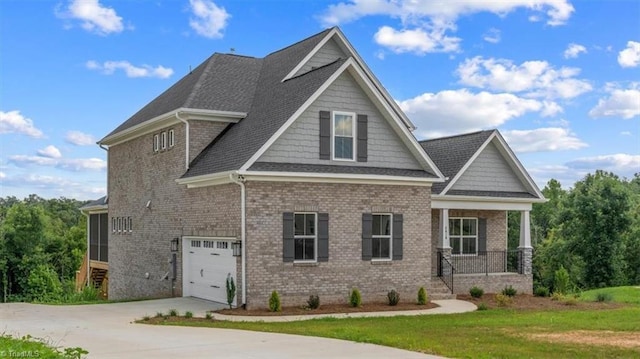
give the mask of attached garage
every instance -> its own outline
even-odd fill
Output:
[[[236,259],[233,255],[231,244],[236,238],[187,237],[183,237],[183,295],[195,297],[222,303],[227,303],[226,288],[226,280],[229,274],[237,285],[236,275],[237,271]],[[233,303],[237,303],[237,296]]]

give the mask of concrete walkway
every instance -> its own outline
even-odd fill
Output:
[[[372,312],[343,313],[325,314],[299,315],[275,316],[252,316],[230,315],[225,315],[217,313],[212,313],[212,317],[217,320],[221,320],[237,322],[289,322],[325,318],[351,318],[374,317],[411,316],[438,314],[448,314],[469,312],[477,310],[477,306],[472,303],[459,300],[434,300],[433,303],[439,305],[439,307],[421,310],[392,311]]]
[[[54,347],[80,347],[89,351],[88,358],[245,358],[270,358],[285,359],[318,358],[363,358],[372,359],[381,358],[434,359],[439,357],[377,345],[358,343],[341,340],[293,335],[210,328],[199,328],[135,324],[134,320],[175,309],[182,315],[189,310],[197,317],[204,317],[206,312],[221,309],[223,305],[192,298],[172,298],[167,299],[121,303],[59,306],[18,303],[0,304],[0,332],[18,337],[28,334],[43,339]],[[432,311],[447,312],[456,306],[446,304]]]

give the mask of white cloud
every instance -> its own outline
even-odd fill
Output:
[[[35,127],[32,120],[23,116],[19,111],[16,110],[7,112],[0,111],[0,134],[5,134],[14,133],[23,134],[35,138],[43,138],[44,136],[42,131]]]
[[[92,145],[96,144],[96,139],[92,135],[88,134],[78,131],[68,131],[65,137],[65,140],[70,143],[79,146],[85,146]]]
[[[566,128],[553,127],[541,128],[530,130],[510,130],[501,132],[511,147],[517,152],[538,152],[568,150],[576,150],[589,146],[582,141],[574,134]]]
[[[501,40],[501,31],[495,28],[490,28],[483,36],[483,40],[490,43],[495,44],[500,42]]]
[[[626,176],[629,176],[636,172],[640,171],[640,155],[633,155],[620,153],[618,154],[604,155],[589,157],[582,157],[565,164],[570,168],[580,170],[587,170],[591,172],[598,170],[602,170],[609,171]]]
[[[227,26],[227,22],[231,15],[222,7],[217,6],[213,1],[205,0],[190,0],[190,8],[194,16],[190,20],[189,25],[200,35],[209,38],[223,38],[223,29]]]
[[[105,161],[99,158],[77,159],[68,159],[37,156],[17,155],[9,156],[9,162],[16,164],[18,166],[24,166],[33,165],[53,167],[66,170],[77,172],[88,170],[105,170],[107,165]]]
[[[118,33],[123,31],[124,27],[122,17],[118,16],[116,12],[113,8],[106,7],[100,4],[98,0],[71,0],[65,11],[56,11],[57,16],[64,19],[76,19],[81,21],[81,27],[87,31],[96,33],[100,35],[107,35],[111,33]]]
[[[494,94],[486,92],[473,93],[464,88],[459,90],[448,90],[435,93],[426,93],[411,99],[399,102],[400,106],[418,127],[422,136],[435,137],[454,133],[474,131],[480,129],[498,127],[510,119],[521,116],[529,112],[537,112],[543,110],[543,105],[540,101],[521,98],[509,93]]]
[[[619,135],[626,136],[632,136],[632,133],[629,131],[623,131],[619,133],[621,134]]]
[[[580,69],[567,67],[556,69],[545,61],[527,61],[517,65],[506,59],[485,58],[478,56],[466,60],[458,66],[456,72],[460,79],[460,83],[480,88],[511,92],[522,92],[524,96],[530,97],[561,98],[573,98],[592,90],[592,86],[588,81],[574,78],[580,73]]]
[[[101,181],[98,184],[93,181],[85,182],[87,181],[80,182],[61,177],[37,174],[31,174],[5,175],[0,172],[0,182],[2,186],[13,187],[14,191],[23,192],[26,197],[27,194],[36,193],[45,198],[63,196],[69,198],[74,198],[80,200],[90,200],[98,198],[102,196],[107,192]]]
[[[627,44],[627,48],[619,52],[618,59],[618,63],[623,67],[637,67],[640,63],[640,42],[628,41]]]
[[[568,59],[571,58],[577,58],[580,54],[581,53],[587,53],[587,48],[582,45],[577,44],[572,42],[564,52],[564,58]]]
[[[633,83],[629,89],[608,89],[609,96],[605,98],[601,98],[596,106],[589,111],[589,116],[596,118],[605,117],[621,117],[624,119],[629,119],[640,115],[640,89]]]
[[[105,74],[110,75],[119,69],[124,71],[127,77],[133,78],[148,77],[152,77],[164,79],[168,78],[174,73],[173,69],[164,67],[160,65],[154,67],[147,65],[135,66],[127,61],[107,61],[102,64],[92,60],[90,60],[85,64],[88,69],[100,71]]]
[[[0,171],[0,180],[5,179],[7,176],[5,173]]]
[[[50,145],[42,149],[41,149],[37,151],[38,155],[43,157],[55,159],[58,159],[62,157],[62,155],[59,149],[52,145]]]
[[[445,36],[445,28],[438,28],[427,31],[421,28],[417,28],[412,30],[407,29],[398,31],[388,26],[383,26],[378,30],[374,36],[376,43],[389,48],[394,52],[399,53],[411,52],[417,54],[422,54],[434,52],[451,52],[459,50],[460,38]]]

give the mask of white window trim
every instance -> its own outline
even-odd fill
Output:
[[[316,263],[318,256],[318,212],[294,212],[294,263]],[[295,216],[299,214],[302,215],[313,214],[315,223],[314,222],[315,234],[313,235],[295,235]],[[310,239],[310,238],[314,239],[314,259],[295,259],[295,243],[296,239]]]
[[[122,233],[122,217],[117,217],[118,225],[118,227],[117,231],[119,234]]]
[[[156,134],[153,137],[153,152],[158,152],[160,148],[160,143],[159,136],[160,135]]]
[[[167,132],[165,131],[164,130],[161,134],[161,150],[166,150],[167,146]]]
[[[112,233],[116,233],[117,229],[117,219],[116,217],[112,217]]]
[[[475,220],[475,236],[459,234],[460,235],[453,235],[451,229],[451,223],[449,226],[449,237],[450,245],[452,249],[452,256],[461,257],[474,257],[478,256],[478,217],[449,217],[449,221],[453,220],[457,220],[461,221],[460,226],[461,224],[461,234],[462,232],[463,219],[471,219]],[[475,247],[476,249],[474,253],[463,254],[462,239],[467,238],[471,238],[475,237]],[[453,253],[453,248],[452,241],[455,239],[460,241],[460,252],[462,253],[456,254]]]
[[[175,143],[175,133],[174,129],[170,129],[168,132],[168,147],[170,148],[174,147]]]
[[[372,217],[378,215],[385,215],[389,216],[390,222],[390,235],[374,235],[372,227],[372,239],[383,238],[389,238],[389,258],[374,258],[372,252],[372,261],[382,261],[380,262],[388,261],[392,261],[393,257],[393,213],[372,213]],[[373,246],[373,242],[371,245]]]
[[[336,111],[332,111],[331,120],[331,148],[332,160],[337,161],[355,162],[357,156],[356,152],[357,148],[357,144],[356,140],[357,136],[356,131],[356,124],[357,120],[356,113],[352,112]],[[342,115],[351,116],[352,120],[352,159],[344,158],[336,158],[335,155],[335,115]],[[338,137],[344,137],[343,135]]]
[[[132,217],[128,217],[127,219],[128,223],[128,229],[129,233],[132,233]]]

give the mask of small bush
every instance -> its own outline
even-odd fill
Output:
[[[193,318],[193,313],[190,311],[186,311],[184,316],[188,319]]]
[[[517,290],[510,285],[509,286],[504,288],[501,293],[506,296],[510,297],[514,297],[517,293]]]
[[[601,292],[596,294],[596,301],[599,302],[609,302],[613,300],[613,296],[609,293],[605,293]]]
[[[172,317],[174,317],[178,316],[178,311],[175,309],[170,309],[168,315]]]
[[[418,305],[424,305],[426,304],[428,300],[427,293],[424,287],[420,287],[418,291],[417,300]]]
[[[551,296],[551,300],[554,301],[561,301],[565,299],[565,296],[562,294],[558,292],[554,292]]]
[[[226,288],[227,302],[230,310],[232,307],[233,301],[235,297],[236,293],[236,286],[233,279],[229,273],[226,280]]]
[[[489,309],[487,304],[483,302],[479,303],[477,307],[478,311],[484,311]]]
[[[501,307],[505,307],[510,305],[514,302],[513,301],[512,297],[508,296],[504,294],[497,294],[495,297],[495,299],[497,303],[497,305]]]
[[[269,299],[269,308],[271,312],[280,312],[282,308],[281,307],[281,303],[280,298],[278,292],[274,290],[271,294],[270,298]]]
[[[390,290],[392,291],[389,291],[387,296],[388,298],[388,304],[391,306],[396,306],[398,303],[400,299],[400,297],[399,293],[395,290]]]
[[[478,298],[482,297],[484,293],[483,289],[476,286],[475,286],[471,288],[469,292],[472,297],[474,298]]]
[[[577,305],[578,301],[577,298],[573,297],[565,297],[565,299],[561,302],[566,305],[570,305],[572,306]]]
[[[320,300],[318,295],[310,295],[309,299],[307,301],[307,307],[310,309],[315,309],[319,308],[320,304]]]
[[[548,297],[549,295],[549,289],[545,287],[541,286],[540,287],[536,287],[534,291],[534,295],[538,297]]]
[[[564,294],[568,293],[570,286],[570,278],[568,273],[566,269],[562,266],[554,273],[554,288],[553,292],[556,293]]]
[[[142,317],[142,321],[145,321],[146,322],[150,320],[150,316],[146,315]]]
[[[155,316],[155,318],[160,318],[164,316],[164,314],[160,312],[157,312]]]
[[[211,312],[207,312],[205,316],[206,319],[211,320],[212,318],[212,314]]]
[[[353,288],[350,295],[349,303],[351,307],[360,307],[362,304],[362,300],[360,291],[356,288]]]

